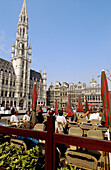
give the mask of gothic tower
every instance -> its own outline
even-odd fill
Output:
[[[20,105],[20,101],[23,101],[23,104],[25,108],[27,105],[29,93],[30,77],[30,72],[31,54],[31,46],[32,45],[28,46],[28,18],[27,13],[26,0],[24,0],[21,12],[20,12],[18,24],[16,34],[16,44],[13,43],[12,48],[12,54],[11,61],[12,61],[16,76],[16,89],[15,98],[17,98],[17,103],[18,107]]]

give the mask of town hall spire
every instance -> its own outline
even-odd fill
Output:
[[[31,54],[31,46],[28,45],[28,27],[29,29],[28,22],[28,18],[27,11],[26,0],[24,0],[23,3],[21,11],[19,17],[18,26],[17,24],[16,39],[16,43],[12,45],[12,58],[11,58],[16,75],[16,80],[17,82],[16,87],[17,91],[15,95],[19,100],[26,96],[28,96],[29,92],[30,72]],[[22,90],[22,94],[21,92]],[[18,102],[17,104],[19,104]]]
[[[20,16],[24,14],[25,15],[27,15],[27,11],[26,0],[24,0],[22,8],[20,15]]]

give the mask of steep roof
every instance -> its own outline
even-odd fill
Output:
[[[42,82],[42,78],[41,73],[37,72],[34,70],[30,70],[30,80],[33,80],[33,76],[34,77],[35,82],[37,78],[38,83],[40,80],[40,78]]]
[[[10,73],[14,75],[15,75],[15,73],[12,63],[8,61],[1,58],[0,59],[0,71],[7,72],[5,73]]]

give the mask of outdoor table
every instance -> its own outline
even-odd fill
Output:
[[[77,122],[71,121],[72,122],[68,122],[68,126],[69,128],[72,127],[78,127],[78,126]]]
[[[91,129],[93,129],[93,127],[91,123],[84,123],[79,125],[80,127],[83,131],[84,136],[87,136],[87,132]]]
[[[104,127],[100,125],[98,125],[97,128],[97,130],[101,130],[103,133],[104,138],[108,138],[108,136],[107,132],[108,128],[106,127]]]
[[[6,125],[6,127],[16,127],[16,125],[14,124],[10,124]]]
[[[6,126],[11,127],[18,127],[23,124],[25,123],[23,122],[19,122],[21,123],[12,123]]]

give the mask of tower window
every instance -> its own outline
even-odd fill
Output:
[[[22,44],[22,55],[24,55],[24,44]]]
[[[25,28],[23,28],[23,38],[25,34]]]
[[[22,15],[21,17],[21,22],[22,20]]]
[[[24,60],[22,63],[22,67],[24,68]]]
[[[6,85],[8,85],[8,80],[6,80]]]
[[[25,21],[25,15],[24,17],[24,23]]]
[[[3,91],[1,91],[1,96],[3,96]]]
[[[21,27],[20,29],[20,37],[21,35]]]
[[[2,84],[4,84],[4,79],[2,79]]]
[[[9,97],[11,97],[11,91],[9,94]]]
[[[12,86],[12,81],[10,81],[10,86]]]
[[[5,91],[5,97],[7,97],[7,91]]]
[[[15,82],[14,80],[13,86],[15,86]]]

